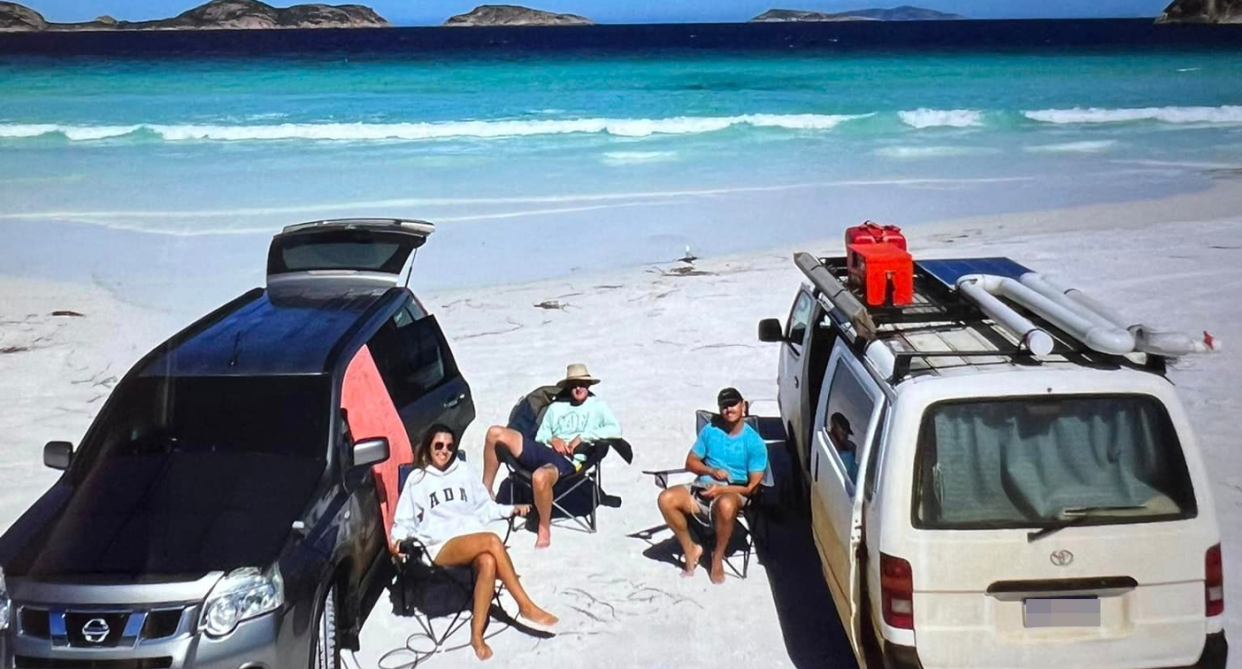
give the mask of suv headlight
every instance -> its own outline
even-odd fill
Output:
[[[254,567],[239,568],[226,575],[213,588],[206,600],[200,626],[208,635],[218,637],[230,634],[240,622],[253,618],[280,608],[284,603],[283,580],[278,567],[275,565],[265,573]]]
[[[0,631],[6,630],[9,625],[10,601],[7,591],[4,575],[3,568],[0,566]]]

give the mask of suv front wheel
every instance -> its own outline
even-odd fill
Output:
[[[311,669],[340,669],[339,644],[339,638],[337,622],[337,589],[334,584],[328,590],[320,607],[320,611],[312,639]]]

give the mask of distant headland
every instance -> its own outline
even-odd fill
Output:
[[[1242,0],[1174,0],[1157,19],[1157,23],[1242,23]]]
[[[592,20],[578,15],[555,13],[511,5],[481,5],[467,13],[450,17],[443,25],[459,27],[502,26],[572,26],[595,25]]]
[[[911,6],[901,6],[890,9],[866,9],[835,13],[782,9],[771,9],[753,18],[748,22],[755,23],[816,22],[845,21],[919,21],[942,20],[963,20],[964,16]]]
[[[391,27],[390,23],[371,9],[360,5],[345,5],[303,4],[280,9],[256,0],[213,0],[169,19],[130,22],[104,15],[92,21],[76,23],[61,23],[47,22],[38,12],[17,3],[0,1],[0,32],[45,32],[135,30],[209,30],[331,28],[366,28]]]

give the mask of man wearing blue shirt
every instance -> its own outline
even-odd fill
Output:
[[[729,386],[718,393],[718,405],[721,419],[718,423],[705,426],[686,459],[686,469],[698,476],[693,484],[669,487],[659,495],[658,505],[668,525],[681,545],[685,559],[683,576],[692,576],[701,557],[702,549],[694,543],[689,533],[687,516],[696,513],[707,516],[715,527],[716,542],[711,558],[710,580],[717,585],[725,581],[723,560],[738,514],[761,483],[768,464],[766,444],[754,429],[744,423],[745,403],[739,391]]]

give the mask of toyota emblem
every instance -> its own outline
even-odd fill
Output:
[[[103,618],[95,618],[90,620],[83,626],[82,631],[83,636],[87,642],[94,644],[102,643],[107,637],[111,629]]]
[[[1050,560],[1053,565],[1060,567],[1064,567],[1072,564],[1074,557],[1073,553],[1068,550],[1061,549],[1055,551],[1050,554]]]

